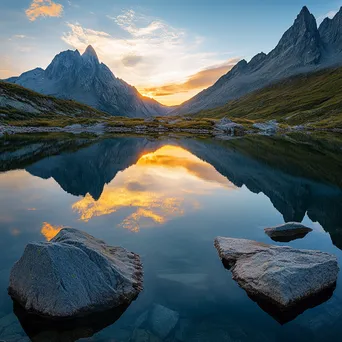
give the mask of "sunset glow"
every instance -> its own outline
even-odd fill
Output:
[[[207,194],[218,188],[235,189],[234,185],[221,175],[209,164],[201,160],[181,147],[167,145],[154,152],[142,155],[136,164],[117,174],[116,178],[106,186],[100,198],[96,201],[88,194],[82,199],[73,204],[72,209],[80,215],[80,220],[87,222],[94,218],[114,213],[129,212],[119,226],[137,233],[142,228],[162,225],[175,218],[181,216],[187,211],[194,211],[199,208],[198,195]]]

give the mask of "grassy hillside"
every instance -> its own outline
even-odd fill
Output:
[[[316,127],[327,128],[342,128],[342,68],[337,68],[320,71],[312,74],[295,76],[247,95],[239,99],[230,102],[224,106],[210,110],[203,111],[197,114],[196,117],[215,118],[220,118],[226,116],[230,118],[243,118],[258,121],[263,121],[275,119],[282,123],[291,125],[310,124]]]
[[[85,118],[99,118],[109,115],[95,109],[71,100],[64,100],[55,98],[55,97],[43,95],[17,85],[1,81],[0,82],[0,121],[17,120],[23,120],[38,119],[43,120],[44,118],[50,120],[56,117]]]

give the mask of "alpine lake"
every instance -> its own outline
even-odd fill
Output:
[[[293,133],[286,135],[265,136],[254,135],[225,140],[179,136],[102,136],[62,134],[14,135],[0,139],[0,339],[7,342],[22,341],[111,341],[123,342],[152,341],[183,342],[302,341],[342,341],[342,273],[341,271],[334,292],[319,302],[312,302],[289,317],[284,317],[248,297],[247,293],[233,280],[231,272],[224,267],[214,246],[214,239],[218,236],[250,239],[266,243],[327,252],[336,255],[342,269],[342,136],[322,133],[308,134]],[[114,246],[121,246],[141,256],[144,274],[144,288],[135,301],[122,311],[99,315],[97,320],[83,321],[57,328],[39,324],[23,313],[13,302],[7,291],[11,267],[21,256],[27,243],[34,241],[50,241],[63,227],[72,227],[86,232]],[[303,238],[287,242],[274,242],[264,233],[264,228],[292,221],[301,222],[314,230]]]

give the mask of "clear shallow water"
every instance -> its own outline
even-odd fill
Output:
[[[342,292],[340,276],[333,296],[322,304],[306,311],[288,323],[282,324],[258,306],[231,278],[231,273],[222,266],[213,244],[215,236],[247,238],[274,244],[264,233],[263,228],[288,221],[300,221],[314,229],[305,238],[282,244],[298,248],[317,249],[335,254],[342,263],[342,184],[340,179],[342,162],[341,145],[337,139],[327,143],[322,139],[251,137],[226,142],[190,139],[110,138],[97,141],[86,138],[59,138],[43,136],[38,137],[17,137],[1,141],[0,209],[0,339],[8,341],[24,341],[27,337],[25,331],[38,341],[72,341],[86,336],[91,341],[340,341],[342,337]],[[144,290],[115,323],[116,317],[106,317],[99,326],[59,332],[44,328],[33,334],[13,312],[13,304],[7,293],[9,271],[29,241],[42,241],[51,239],[63,227],[72,227],[83,230],[113,245],[120,245],[141,255],[144,266]],[[165,338],[166,323],[158,333],[153,324],[153,310],[156,304],[163,307],[158,319],[178,322]]]

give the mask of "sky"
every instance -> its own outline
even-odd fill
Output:
[[[107,65],[115,75],[137,88],[142,94],[153,98],[166,105],[180,104],[211,85],[221,76],[227,72],[242,58],[249,60],[256,54],[262,51],[267,53],[273,49],[283,34],[292,24],[296,16],[305,4],[320,23],[327,16],[332,17],[342,5],[342,1],[328,0],[283,0],[172,0],[0,0],[0,79],[16,76],[35,67],[46,68],[56,54],[67,49],[77,49],[82,53],[89,44],[94,47],[101,61]]]

